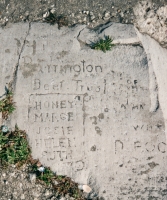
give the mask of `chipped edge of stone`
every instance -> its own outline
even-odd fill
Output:
[[[135,45],[140,44],[141,44],[141,43],[138,37],[136,37],[134,38],[121,39],[117,39],[113,40],[113,42],[112,43],[116,45],[120,44],[131,45],[137,44]]]
[[[123,39],[114,39],[112,42],[112,44],[117,45],[141,45],[141,42],[138,36],[137,35],[136,33],[136,37],[131,37]],[[98,38],[98,34],[99,35],[106,29],[112,26],[113,23],[110,23],[106,24],[100,27],[99,29],[92,31],[94,34],[94,37],[97,38]],[[88,29],[90,28],[85,27],[80,31],[79,32],[79,33],[77,37],[77,40],[81,43],[87,45],[91,45],[85,41],[83,41],[80,37],[81,33],[86,29],[91,32],[91,30]],[[134,29],[136,28],[133,25]]]
[[[149,85],[150,97],[151,103],[150,108],[150,112],[156,112],[158,110],[159,106],[158,90],[158,85],[156,80],[156,76],[153,69],[151,59],[149,55],[147,54],[148,65],[149,69]]]
[[[153,64],[152,63],[150,54],[146,51],[143,45],[142,45],[147,56],[148,65],[149,79],[149,84],[150,100],[150,112],[156,112],[159,108],[159,104],[158,89],[158,85],[156,80],[156,76],[153,68]],[[139,38],[139,30],[135,27],[136,34],[138,35]],[[140,42],[141,44],[143,43],[141,42]],[[141,32],[140,34],[142,34]]]

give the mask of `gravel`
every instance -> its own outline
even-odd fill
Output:
[[[23,21],[23,22],[30,21],[34,22],[35,21],[39,21],[43,22],[45,17],[47,16],[48,12],[50,12],[55,15],[60,16],[62,15],[67,17],[69,22],[69,26],[77,23],[84,24],[88,25],[90,27],[94,27],[100,24],[104,24],[108,21],[126,23],[134,23],[134,17],[133,8],[139,0],[107,0],[104,1],[100,0],[41,0],[28,0],[28,4],[26,0],[2,0],[0,3],[0,26],[4,26],[8,23],[13,23]],[[153,2],[157,2],[158,6],[165,4],[166,0],[153,0]]]
[[[28,170],[28,168],[25,164],[19,171],[14,165],[12,165],[6,169],[0,169],[0,200],[10,200],[8,199],[15,200],[34,200],[59,199],[55,193],[51,188],[46,188],[46,186],[39,184],[36,183],[36,178],[34,174],[29,174],[27,170]]]

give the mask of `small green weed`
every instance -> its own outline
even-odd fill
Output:
[[[2,112],[2,117],[3,119],[7,119],[10,113],[11,114],[15,109],[15,108],[13,100],[13,95],[11,91],[7,89],[6,92],[5,99],[4,97],[1,101],[0,99],[0,112]]]
[[[17,126],[16,126],[14,131],[5,133],[2,131],[2,127],[1,126],[0,133],[0,159],[2,163],[2,164],[6,165],[11,164],[16,164],[20,165],[27,161],[28,157],[29,157],[31,152],[27,140],[25,131],[19,130]]]
[[[101,50],[105,53],[107,51],[111,50],[111,48],[115,45],[113,44],[112,43],[113,40],[108,36],[104,36],[104,39],[100,38],[100,40],[91,44],[90,47],[93,49],[97,50]]]

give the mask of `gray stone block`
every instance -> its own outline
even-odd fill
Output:
[[[166,176],[166,158],[164,125],[164,121],[161,109],[157,107],[156,112],[150,112],[151,105],[159,101],[157,95],[154,99],[155,76],[149,76],[149,72],[147,56],[143,48],[138,45],[117,45],[110,51],[105,53],[87,48],[83,48],[79,39],[85,31],[87,38],[82,41],[87,41],[89,37],[89,31],[83,26],[77,26],[72,29],[64,28],[58,30],[57,26],[52,26],[40,23],[34,23],[29,28],[29,32],[25,38],[27,28],[22,32],[21,26],[28,28],[28,24],[13,26],[6,32],[1,29],[1,39],[8,37],[12,32],[11,41],[11,47],[5,38],[1,47],[1,56],[8,65],[2,65],[1,70],[1,85],[5,84],[3,73],[4,70],[10,71],[10,75],[9,80],[11,80],[12,74],[11,70],[18,59],[17,52],[17,40],[24,44],[18,62],[18,68],[15,79],[15,93],[14,97],[17,107],[11,118],[11,125],[14,126],[16,122],[21,129],[25,129],[28,135],[34,158],[39,158],[42,164],[49,166],[58,174],[63,175],[67,175],[71,177],[80,184],[89,184],[92,188],[92,196],[98,195],[107,199],[116,199],[120,198],[125,199],[136,198],[137,195],[148,200],[151,191],[153,187],[162,190],[166,189],[166,181],[160,178]],[[113,31],[112,26],[107,28],[104,32],[109,35],[113,35],[117,38],[121,37],[122,40],[137,37],[134,33],[133,27],[126,25],[127,28],[119,28],[123,26],[115,23]],[[4,49],[8,49],[11,53],[6,54]],[[24,43],[19,40],[24,37]],[[23,33],[21,38],[19,33]],[[150,97],[152,94],[152,101]]]

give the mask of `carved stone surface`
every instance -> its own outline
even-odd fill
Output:
[[[9,122],[14,126],[16,122],[19,127],[26,130],[30,141],[34,158],[39,158],[42,163],[50,167],[58,174],[71,176],[75,181],[82,183],[87,183],[93,188],[93,192],[92,196],[98,194],[107,200],[122,199],[147,199],[154,195],[161,199],[166,198],[166,148],[164,128],[164,121],[161,109],[159,104],[157,86],[155,75],[148,67],[148,60],[143,48],[138,45],[117,45],[110,51],[106,53],[93,50],[84,45],[79,38],[85,30],[85,26],[79,26],[71,29],[63,28],[59,31],[56,26],[51,26],[44,24],[31,24],[18,54],[19,57],[17,65],[12,64],[12,59],[16,58],[17,47],[21,38],[13,39],[16,43],[15,48],[9,49],[11,53],[5,58],[5,43],[1,49],[1,56],[2,60],[8,60],[10,64],[5,66],[1,62],[2,72],[11,69],[16,66],[12,82],[14,86],[17,109]],[[14,34],[20,31],[13,26],[6,32],[1,31],[1,38],[6,37],[5,34]],[[117,26],[115,24],[105,29],[104,33],[110,34],[110,30]],[[120,31],[128,31],[128,25],[126,29],[120,27]],[[115,35],[110,35],[116,39],[120,39]],[[5,87],[1,83],[1,90]],[[132,34],[133,38],[138,36]],[[119,32],[118,35],[124,35]],[[133,26],[129,26],[130,30]]]
[[[167,17],[167,5],[157,7],[157,5],[153,3],[154,2],[150,0],[144,1],[146,0],[138,2],[134,8],[135,20],[134,25],[138,28],[140,32],[144,34],[148,34],[150,37],[155,39],[162,47],[167,48],[167,25],[166,21]]]

